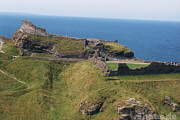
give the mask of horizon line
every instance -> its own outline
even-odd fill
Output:
[[[54,17],[52,16],[57,17],[71,17],[86,18],[91,18],[106,19],[112,19],[127,20],[137,20],[142,21],[140,20],[145,21],[155,21],[170,22],[180,22],[180,20],[172,20],[158,19],[142,19],[138,18],[140,19],[136,18],[124,18],[110,17],[95,17],[81,16],[63,16],[59,15],[45,14],[40,14],[30,13],[16,12],[0,12],[1,15],[1,13],[4,14],[14,14],[23,15],[27,15],[42,16],[50,16]]]

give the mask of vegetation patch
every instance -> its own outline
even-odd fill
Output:
[[[109,52],[114,54],[115,55],[120,55],[128,57],[133,57],[134,55],[134,54],[131,50],[124,46],[117,43],[111,42],[106,42],[105,45],[105,49],[109,51]]]
[[[149,65],[147,64],[134,64],[129,63],[125,64],[131,69],[134,69],[143,67],[147,67]],[[112,70],[117,70],[117,64],[119,63],[106,63],[107,66]]]
[[[111,81],[106,81],[110,78],[104,76],[102,72],[95,67],[89,62],[82,61],[74,63],[45,61],[25,59],[21,58],[17,58],[16,60],[11,60],[1,61],[0,65],[0,69],[9,73],[13,76],[22,81],[26,82],[31,88],[24,87],[21,83],[13,80],[9,77],[0,73],[0,82],[3,86],[0,87],[0,113],[1,119],[30,119],[37,120],[41,119],[45,120],[66,119],[88,119],[107,120],[116,118],[120,117],[115,109],[118,103],[125,105],[124,101],[130,98],[134,98],[142,102],[143,104],[146,103],[160,114],[167,115],[172,110],[167,107],[162,105],[162,101],[165,96],[171,96],[174,98],[174,102],[178,102],[180,98],[179,94],[180,90],[179,88],[180,82],[180,74],[173,74],[151,75],[127,76],[121,76],[111,77],[114,79]],[[103,102],[103,107],[102,105],[103,112],[100,112],[92,116],[86,116],[82,115],[79,111],[80,103],[84,102],[87,101],[90,103],[99,102]],[[176,114],[178,119],[180,117]]]
[[[18,56],[19,55],[19,51],[18,50],[14,44],[14,42],[9,40],[9,41],[4,42],[4,43],[2,47],[2,51],[3,51],[8,55],[14,56]]]
[[[29,39],[32,40],[40,41],[41,42],[55,45],[55,49],[62,55],[66,55],[64,56],[69,55],[78,54],[84,52],[84,43],[83,41],[79,41],[78,39],[73,38],[61,37],[57,38],[49,37],[38,36],[29,34],[27,34]]]
[[[31,57],[35,57],[46,58],[53,58],[55,57],[47,53],[33,53],[32,52]]]

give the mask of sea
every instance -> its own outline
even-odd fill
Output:
[[[52,16],[35,15],[25,14],[8,14],[2,13],[0,16],[0,35],[10,38],[13,34],[21,25],[23,19],[29,20],[35,25],[40,27],[45,28],[48,33],[56,34],[65,36],[81,38],[95,38],[110,41],[118,40],[119,44],[124,45],[130,49],[134,52],[136,57],[147,60],[156,61],[176,62],[180,62],[180,21],[159,21],[137,20],[116,19],[104,18],[92,18],[74,17]]]

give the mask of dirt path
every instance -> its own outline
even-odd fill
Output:
[[[9,77],[25,85],[29,88],[31,87],[25,82],[20,80],[19,80],[15,77],[6,72],[5,72],[1,70],[0,71],[0,72]]]
[[[2,52],[4,51],[1,51],[2,47],[4,42],[3,42],[0,40],[0,52]]]

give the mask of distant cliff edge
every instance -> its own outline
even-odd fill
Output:
[[[86,38],[78,38],[66,37],[64,36],[51,34],[46,32],[47,31],[43,28],[38,27],[34,25],[29,21],[25,20],[22,21],[22,26],[14,33],[11,39],[13,40],[20,53],[20,55],[30,55],[33,53],[47,53],[52,55],[56,57],[71,58],[83,58],[87,59],[90,55],[94,54],[97,49],[99,49],[102,54],[103,55],[104,55],[106,59],[118,59],[123,57],[127,58],[131,58],[134,57],[134,53],[131,50],[124,46],[117,43],[118,42],[117,40],[113,42],[96,39]]]

